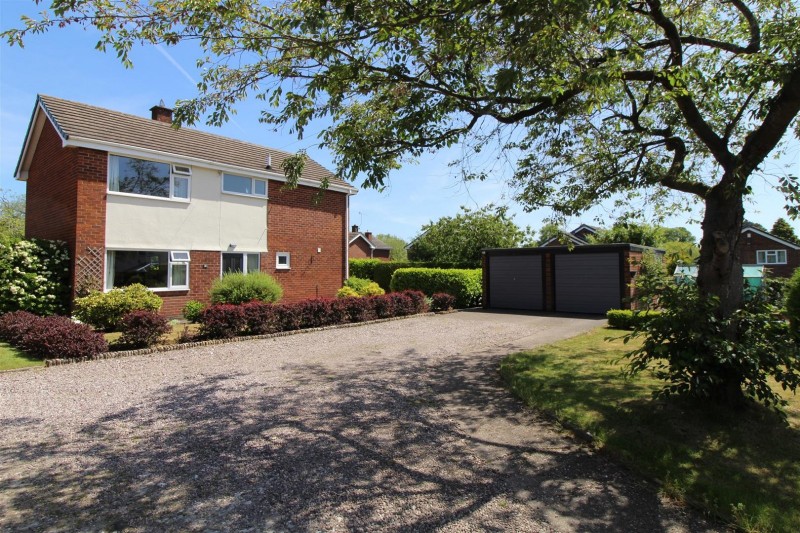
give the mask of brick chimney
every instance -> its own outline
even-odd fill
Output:
[[[173,110],[166,107],[162,98],[159,104],[150,108],[151,114],[151,118],[154,120],[170,124],[172,123],[172,118]]]
[[[351,229],[352,232],[354,233],[358,233],[359,231],[359,226],[357,225],[353,225]]]
[[[372,240],[372,233],[370,232],[365,232],[364,234],[367,240],[370,241]]]

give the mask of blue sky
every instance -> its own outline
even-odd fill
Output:
[[[124,69],[113,52],[103,53],[93,50],[98,34],[81,28],[67,28],[28,38],[24,50],[0,44],[0,188],[18,193],[24,193],[24,184],[13,179],[13,175],[37,92],[142,116],[149,116],[149,108],[163,100],[167,106],[196,94],[195,82],[199,77],[195,68],[196,50],[191,46],[160,48],[150,46],[136,49],[133,54],[134,69]],[[517,224],[538,229],[549,212],[546,208],[527,214],[511,200],[509,191],[500,179],[463,184],[447,164],[460,154],[459,147],[424,157],[394,173],[385,191],[362,190],[351,200],[351,221],[365,230],[396,235],[407,240],[415,236],[424,223],[458,213],[460,205],[476,208],[490,203],[509,206]],[[313,127],[306,131],[305,138],[299,141],[287,131],[276,131],[257,120],[264,103],[252,99],[241,103],[233,120],[220,129],[198,124],[197,128],[287,151],[306,149],[310,156],[329,168],[333,168],[333,155],[317,147]],[[747,208],[747,218],[770,227],[777,218],[784,215],[782,197],[770,187],[775,178],[753,177],[754,194]],[[32,15],[41,10],[32,0],[0,0],[0,28],[17,27],[21,13]],[[776,175],[788,171],[800,175],[800,143],[792,139],[785,155],[765,164],[764,175]],[[609,221],[614,215],[610,205],[569,220],[568,227],[576,227],[581,223],[597,224],[596,217]],[[699,238],[699,211],[668,218],[667,225],[686,226]],[[800,221],[790,221],[799,235]]]

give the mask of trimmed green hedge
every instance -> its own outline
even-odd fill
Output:
[[[637,326],[642,324],[653,315],[660,314],[660,311],[651,310],[641,311],[622,310],[618,309],[607,310],[608,325],[613,328],[622,329],[633,329]]]
[[[432,263],[428,262],[394,261],[383,261],[376,259],[349,259],[349,276],[354,277],[363,278],[372,280],[376,282],[388,293],[391,289],[391,283],[392,277],[395,271],[402,268],[424,268],[453,269],[464,268],[464,265]]]
[[[392,291],[418,290],[430,296],[436,293],[448,293],[456,298],[455,306],[459,308],[480,306],[482,291],[482,269],[449,269],[427,268],[402,268],[394,271],[390,286]]]

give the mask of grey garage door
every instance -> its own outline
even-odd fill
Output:
[[[594,313],[604,313],[611,308],[619,308],[621,304],[620,281],[620,255],[616,253],[592,253],[590,254],[560,254],[555,256],[555,307],[557,312]]]
[[[543,310],[542,267],[542,260],[540,255],[530,255],[526,256],[489,256],[489,305],[493,308],[500,308],[530,310]]]

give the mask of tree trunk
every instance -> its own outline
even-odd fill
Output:
[[[743,273],[737,245],[741,236],[741,232],[744,216],[742,193],[731,186],[721,185],[729,182],[723,179],[720,185],[712,189],[705,199],[705,213],[702,225],[703,232],[697,282],[701,296],[715,296],[720,300],[716,315],[720,319],[728,319],[743,304]],[[744,397],[741,387],[741,378],[733,368],[716,368],[715,373],[722,376],[722,380],[712,394],[714,400],[735,407],[744,404]],[[732,324],[725,333],[727,339],[734,342],[738,339],[736,324]],[[721,364],[717,360],[711,364]]]

